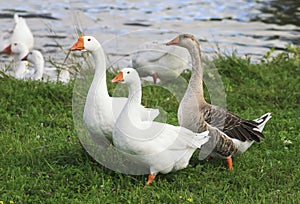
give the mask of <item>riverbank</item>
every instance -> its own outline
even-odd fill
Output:
[[[264,131],[266,138],[259,144],[255,144],[245,153],[233,159],[234,171],[227,171],[226,162],[218,160],[198,162],[196,157],[192,158],[190,166],[183,170],[165,175],[159,174],[151,187],[144,188],[147,176],[134,176],[124,175],[107,169],[94,161],[86,152],[79,142],[73,122],[72,113],[72,94],[74,81],[67,85],[59,83],[27,81],[19,81],[9,78],[0,78],[0,118],[1,122],[0,135],[1,150],[0,159],[1,163],[0,180],[0,200],[7,204],[11,201],[17,203],[197,203],[298,203],[300,196],[298,189],[300,178],[298,170],[300,166],[298,160],[300,140],[299,130],[300,100],[299,86],[300,58],[300,50],[292,47],[289,54],[282,54],[273,59],[264,58],[264,62],[257,64],[250,63],[248,59],[234,56],[218,57],[213,61],[222,79],[227,96],[227,109],[245,118],[254,119],[267,112],[271,112],[273,117],[267,124]],[[177,113],[178,103],[171,94],[157,86],[150,86],[143,89],[143,103],[152,108],[158,104],[168,113],[168,123],[177,124]],[[189,72],[181,74],[184,78],[189,79]],[[110,93],[114,87],[108,82]],[[113,78],[112,74],[108,73],[108,79]]]

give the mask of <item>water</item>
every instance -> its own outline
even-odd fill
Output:
[[[275,48],[275,54],[284,51],[287,44],[300,45],[300,1],[268,0],[255,1],[251,0],[219,0],[213,1],[209,0],[193,1],[164,1],[154,0],[149,3],[135,0],[117,0],[113,1],[79,0],[74,1],[60,0],[55,1],[45,0],[42,5],[38,0],[25,1],[17,0],[12,0],[0,5],[0,30],[2,35],[13,27],[13,13],[17,11],[20,15],[25,17],[35,37],[35,48],[42,51],[46,59],[51,59],[58,62],[62,62],[66,54],[67,49],[75,42],[77,37],[76,28],[80,28],[85,34],[94,35],[102,43],[108,55],[121,58],[144,43],[155,41],[166,41],[171,39],[179,33],[192,33],[200,39],[202,52],[211,56],[217,52],[229,53],[236,51],[239,56],[249,56],[255,61],[259,60],[270,48]],[[127,62],[122,60],[115,64]],[[58,43],[63,49],[59,48]]]

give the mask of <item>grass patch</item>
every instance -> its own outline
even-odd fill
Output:
[[[300,51],[295,48],[290,48],[288,53],[281,54],[272,60],[267,58],[259,64],[251,64],[249,59],[242,59],[234,55],[217,57],[214,62],[223,80],[227,96],[227,108],[233,112],[245,118],[253,119],[267,112],[271,112],[273,117],[265,128],[266,139],[259,144],[255,144],[245,153],[234,159],[234,172],[229,172],[224,161],[217,160],[208,162],[204,161],[199,165],[196,156],[192,158],[190,166],[184,170],[165,175],[159,174],[151,187],[144,188],[148,176],[132,176],[120,174],[107,169],[94,161],[82,147],[78,139],[74,128],[72,114],[72,94],[74,83],[66,85],[59,83],[27,81],[20,81],[6,77],[0,79],[0,162],[0,200],[7,204],[11,201],[17,203],[153,203],[298,203],[300,198],[299,187],[300,176],[299,172],[300,164],[298,160],[300,140],[299,130],[300,126],[299,86],[300,76]],[[162,106],[167,113],[169,123],[177,124],[177,115],[178,102],[168,91],[156,86],[148,86],[143,89],[143,104],[152,107]],[[189,73],[183,73],[182,77],[189,79]],[[111,94],[114,86],[108,83]],[[109,80],[114,76],[108,74]]]

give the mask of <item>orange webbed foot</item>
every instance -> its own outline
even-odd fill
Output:
[[[154,174],[149,174],[147,184],[147,186],[151,185],[151,184],[155,178],[156,175]]]
[[[229,170],[233,170],[232,159],[231,157],[226,159],[228,167]]]

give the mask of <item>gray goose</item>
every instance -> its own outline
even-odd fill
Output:
[[[271,114],[267,113],[255,120],[245,120],[221,107],[209,104],[206,101],[203,94],[203,68],[201,62],[201,54],[198,40],[192,34],[182,34],[167,43],[167,45],[176,45],[187,49],[191,55],[192,61],[192,73],[187,90],[179,105],[178,116],[179,124],[195,132],[201,132],[212,129],[212,127],[217,128],[221,134],[217,134],[218,136],[210,138],[215,138],[215,140],[207,143],[206,147],[202,147],[206,153],[211,150],[212,152],[209,154],[211,158],[215,157],[227,160],[228,168],[232,171],[232,156],[245,152],[250,147],[254,141],[257,142],[266,137],[261,133],[267,121],[271,118]],[[203,125],[201,121],[200,121],[202,117],[208,125]],[[203,155],[200,150],[199,159],[203,159]]]

